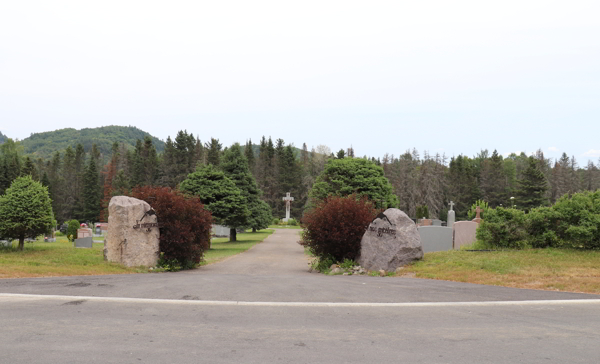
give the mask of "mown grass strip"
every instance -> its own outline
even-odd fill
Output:
[[[469,251],[450,251],[426,253],[424,259],[413,264],[405,267],[400,275],[413,274],[418,278],[424,278],[531,289],[578,292],[600,294],[600,251],[586,251],[567,249],[547,249],[512,250],[483,252]]]
[[[123,274],[149,272],[145,267],[125,267],[119,264],[107,262],[103,260],[103,243],[94,241],[93,248],[89,249],[73,247],[73,243],[69,242],[66,237],[57,237],[57,243],[46,243],[40,240],[30,243],[26,243],[24,251],[20,252],[12,248],[0,248],[0,278],[50,277],[55,276],[90,275]],[[248,232],[237,235],[238,242],[229,243],[227,238],[213,239],[212,248],[205,252],[205,261],[201,265],[214,263],[247,250],[256,244],[264,240],[268,235],[272,234],[274,230],[262,230],[256,233]],[[13,247],[18,243],[13,242]]]
[[[275,231],[270,229],[266,229],[255,232],[248,232],[240,234],[237,234],[237,242],[229,242],[229,238],[218,238],[212,239],[211,245],[211,249],[205,251],[204,260],[200,265],[212,264],[223,260],[231,256],[238,254],[247,250],[256,244],[261,242]]]

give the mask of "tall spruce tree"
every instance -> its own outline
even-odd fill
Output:
[[[207,157],[207,164],[210,164],[216,167],[220,166],[221,153],[222,145],[217,138],[211,138],[210,142],[205,144],[205,146]]]
[[[246,157],[242,154],[240,145],[235,142],[223,155],[221,163],[221,168],[227,177],[233,181],[240,190],[242,195],[246,200],[246,204],[250,212],[250,216],[248,220],[248,226],[254,231],[268,227],[272,220],[272,216],[269,209],[265,209],[265,202],[260,199],[262,193],[258,188],[256,182],[249,169]]]
[[[87,166],[84,178],[84,197],[83,195],[84,207],[83,216],[85,220],[91,222],[95,221],[99,218],[102,207],[102,194],[97,166],[96,154],[92,153]]]
[[[539,162],[533,157],[529,157],[529,164],[527,169],[523,173],[523,177],[518,181],[517,200],[517,207],[526,211],[528,211],[532,208],[540,206],[544,206],[548,204],[548,199],[546,196],[546,192],[548,189],[548,183],[545,175],[539,168]]]

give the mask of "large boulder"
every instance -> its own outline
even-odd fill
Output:
[[[415,224],[405,213],[398,209],[390,208],[378,215],[369,226],[362,238],[361,243],[361,251],[358,261],[361,266],[369,270],[375,271],[384,270],[388,272],[394,271],[399,267],[419,259],[423,258],[423,250],[417,228]]]
[[[108,209],[109,214],[107,234],[105,240],[105,256],[108,261],[117,262],[129,267],[134,266],[143,266],[152,267],[156,265],[159,257],[159,230],[156,216],[148,203],[135,198],[124,196],[115,196],[110,201]]]

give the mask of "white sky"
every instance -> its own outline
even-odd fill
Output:
[[[496,149],[503,154],[516,151],[531,152],[541,147],[548,157],[559,157],[563,151],[575,156],[583,167],[589,157],[596,162],[600,154],[600,1],[583,1],[315,1],[38,1],[19,0],[0,3],[0,132],[21,140],[33,133],[69,127],[76,128],[131,124],[164,140],[183,128],[204,140],[215,137],[227,145],[251,138],[256,144],[262,135],[280,138],[299,147],[325,144],[335,151],[352,145],[358,155],[381,157],[385,152],[397,155],[414,146],[421,152],[475,155],[481,148]]]

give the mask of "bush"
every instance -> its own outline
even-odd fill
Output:
[[[515,248],[520,249],[527,246],[527,233],[525,229],[525,216],[524,212],[516,209],[508,209],[499,207],[495,209],[489,209],[486,213],[486,218],[479,226],[476,233],[477,239],[483,241],[491,247],[498,248]]]
[[[570,197],[566,195],[560,198],[551,208],[542,209],[537,209],[543,216],[544,221],[547,222],[545,227],[552,230],[556,236],[556,242],[562,245],[578,248],[587,249],[596,249],[600,248],[600,189],[595,192],[588,191],[574,194]],[[532,216],[532,225],[536,227],[535,222],[543,217]]]
[[[291,218],[287,221],[287,225],[293,226],[297,226],[298,224],[297,220],[292,218]]]
[[[303,230],[301,245],[308,247],[310,251],[322,261],[328,260],[330,257],[337,261],[342,261],[346,259],[356,259],[360,251],[360,242],[365,231],[377,214],[373,204],[365,197],[359,199],[355,194],[344,197],[332,196],[317,203],[316,207],[305,214],[302,223]]]
[[[160,225],[160,257],[162,262],[168,263],[170,270],[191,269],[202,260],[204,251],[209,248],[212,219],[210,212],[206,210],[198,198],[186,196],[167,187],[153,187],[147,186],[133,189],[133,196],[149,203],[156,212],[157,218]]]
[[[273,218],[272,223],[274,225],[278,225],[280,223],[280,219],[276,218]]]
[[[540,207],[530,210],[526,217],[526,230],[528,234],[528,240],[532,247],[537,248],[556,247],[560,245],[560,241],[555,231],[557,224],[560,219],[560,215],[551,207]]]
[[[72,242],[76,237],[77,239],[77,231],[80,227],[80,222],[74,219],[67,222],[67,229],[66,234],[69,239]]]

